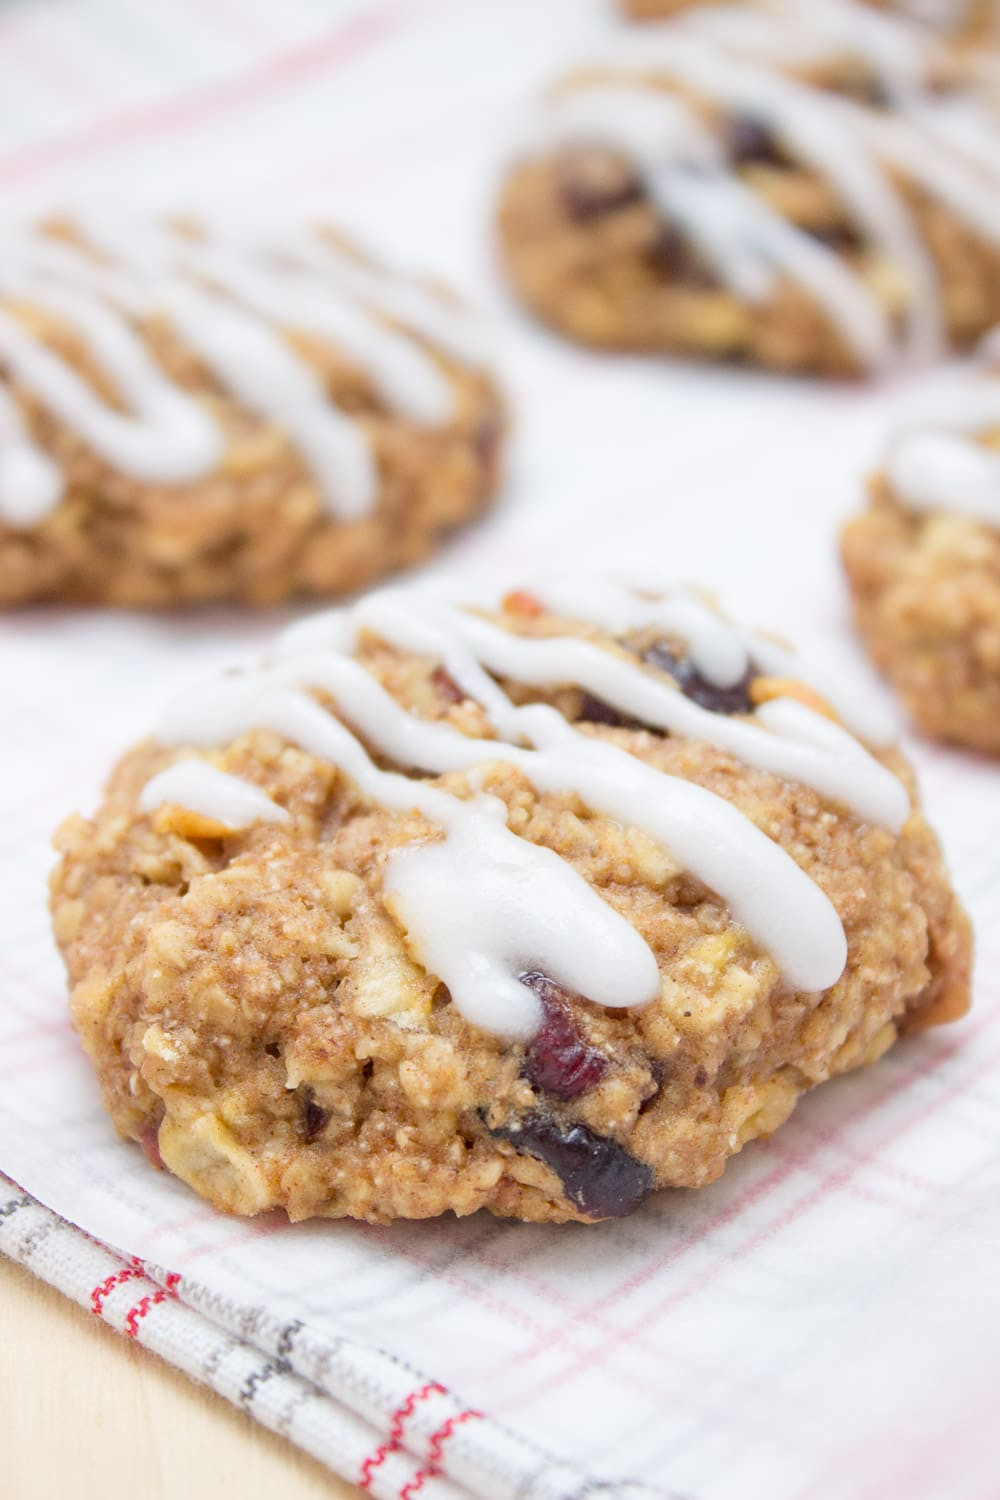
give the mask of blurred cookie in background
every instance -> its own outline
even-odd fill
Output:
[[[331,595],[354,590],[432,553],[450,531],[482,510],[496,490],[504,428],[503,405],[472,320],[447,294],[378,265],[330,230],[309,229],[253,239],[203,224],[117,219],[95,213],[84,221],[5,229],[0,236],[0,605],[52,599],[146,607],[229,599],[264,605],[299,593]]]
[[[858,626],[874,659],[901,696],[917,725],[928,735],[1000,755],[1000,349],[994,346],[993,357],[935,413],[896,432],[871,483],[869,509],[847,523],[842,536],[842,549]]]
[[[1000,318],[1000,121],[987,79],[933,35],[852,5],[819,5],[790,12],[704,8],[665,25],[624,30],[609,39],[604,55],[555,86],[514,148],[497,209],[500,245],[509,280],[535,315],[572,339],[608,348],[737,361],[798,373],[865,376],[969,346]]]

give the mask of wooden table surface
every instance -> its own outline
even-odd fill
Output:
[[[213,1392],[197,1385],[0,1255],[0,1449],[5,1463],[0,1493],[11,1500],[179,1500],[219,1500],[220,1495],[245,1500],[350,1500],[363,1492],[339,1480],[286,1441],[269,1432]]]

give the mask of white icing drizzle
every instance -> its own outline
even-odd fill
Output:
[[[390,905],[409,934],[412,947],[425,967],[443,979],[466,1019],[488,1030],[525,1037],[537,1031],[541,1016],[538,999],[515,976],[539,968],[572,991],[617,1009],[649,1003],[661,993],[655,956],[636,930],[586,883],[568,863],[548,849],[517,838],[506,827],[506,806],[496,798],[482,797],[447,816],[445,840],[409,848],[389,859],[383,886]]]
[[[124,230],[106,219],[82,219],[88,240],[134,272],[156,275],[169,284],[178,271],[210,283],[247,314],[263,320],[269,327],[314,333],[330,339],[367,370],[388,405],[420,422],[439,423],[446,421],[454,404],[449,383],[439,366],[419,346],[377,319],[339,290],[330,276],[254,258],[234,240],[196,239],[147,224],[141,236],[129,225]]]
[[[0,514],[14,526],[29,527],[38,523],[58,502],[61,492],[62,480],[57,466],[32,443],[26,432],[16,403],[0,388]],[[0,342],[2,342],[2,325],[0,325]]]
[[[604,577],[577,574],[530,581],[530,590],[550,611],[597,626],[616,637],[651,625],[681,637],[688,644],[690,659],[704,678],[723,689],[737,684],[753,664],[762,675],[802,680],[822,694],[852,733],[874,745],[885,745],[893,740],[893,721],[869,705],[859,705],[838,679],[774,639],[746,629],[721,614],[708,600],[683,587],[661,597],[642,593],[640,579],[634,579],[631,587]]]
[[[17,318],[0,309],[0,359],[51,412],[79,433],[100,455],[124,471],[151,482],[181,484],[211,470],[222,458],[222,438],[209,417],[159,370],[139,338],[113,312],[75,292],[40,287],[32,296],[37,305],[68,323],[121,391],[127,392],[134,414],[118,412],[60,356],[34,337]]]
[[[711,712],[626,659],[616,657],[599,647],[572,637],[533,639],[515,636],[473,615],[457,614],[454,627],[488,671],[543,689],[571,682],[600,698],[622,713],[660,729],[714,745],[758,769],[808,785],[826,796],[850,806],[862,817],[899,829],[909,813],[909,801],[903,785],[846,731],[811,710],[803,709],[811,720],[822,721],[837,737],[837,750],[832,754],[796,737],[766,733],[741,718]],[[755,717],[763,723],[763,709]]]
[[[161,295],[162,304],[182,336],[205,359],[215,376],[250,409],[285,429],[313,472],[328,509],[344,520],[354,520],[370,512],[377,492],[377,472],[373,453],[362,427],[333,408],[318,375],[268,324],[219,297],[179,283],[165,287]]]
[[[736,52],[761,61],[790,65],[822,62],[839,52],[867,63],[889,96],[897,102],[922,88],[934,55],[934,45],[919,28],[900,18],[878,15],[847,0],[809,0],[807,8],[797,0],[760,0],[761,10],[750,12],[729,8],[694,11],[683,16],[683,29]]]
[[[650,626],[677,635],[686,642],[691,660],[701,674],[718,687],[731,687],[740,681],[749,667],[749,657],[741,630],[694,593],[680,589],[668,595],[646,595],[608,577],[574,574],[531,580],[530,591],[550,612],[599,626],[613,637]]]
[[[458,306],[419,283],[405,280],[380,267],[377,273],[318,232],[301,231],[294,235],[275,238],[269,242],[275,255],[286,257],[294,264],[332,278],[346,292],[438,346],[460,363],[480,365],[487,361],[488,353],[481,325],[473,320]]]
[[[894,493],[906,508],[923,514],[938,511],[958,514],[994,527],[1000,527],[1000,451],[977,442],[978,435],[990,429],[1000,428],[1000,380],[981,377],[977,384],[970,385],[951,410],[943,409],[934,421],[902,431],[891,442],[885,462],[885,474]]]
[[[979,99],[963,96],[945,96],[930,103],[923,100],[912,101],[906,117],[918,127],[923,123],[946,148],[950,146],[962,162],[964,172],[971,166],[990,177],[994,191],[1000,187],[1000,158],[998,154],[996,117]]]
[[[724,283],[738,295],[759,303],[772,293],[780,274],[805,287],[823,306],[863,365],[876,368],[889,362],[892,332],[876,298],[833,252],[799,231],[742,183],[729,169],[721,145],[682,102],[647,81],[621,81],[614,85],[580,86],[553,101],[531,143],[543,149],[585,141],[613,146],[633,159],[651,201],[683,226]]]
[[[429,845],[406,848],[389,860],[384,887],[409,934],[414,951],[448,986],[455,1004],[469,1019],[503,1035],[526,1038],[536,1030],[541,1014],[536,998],[515,976],[538,967],[558,982],[604,1005],[618,1008],[649,1003],[660,991],[655,957],[629,923],[600,898],[576,871],[552,852],[516,837],[505,828],[505,807],[494,798],[477,797],[467,802],[374,764],[358,739],[307,695],[284,688],[268,673],[251,685],[229,678],[169,711],[159,733],[164,740],[205,746],[227,741],[252,728],[269,728],[337,766],[373,801],[407,814],[415,810],[445,830],[445,870]],[[343,659],[339,665],[387,707],[393,702],[357,664]],[[320,661],[317,671],[332,667],[333,657]]]
[[[583,142],[607,145],[632,159],[649,199],[684,230],[726,287],[753,303],[769,298],[781,277],[798,284],[821,307],[862,366],[878,369],[900,357],[924,359],[941,351],[945,338],[938,272],[893,175],[900,172],[992,243],[1000,243],[1000,135],[990,110],[973,99],[934,96],[930,90],[935,41],[906,20],[874,15],[849,0],[810,0],[809,7],[773,0],[761,14],[714,9],[617,37],[601,59],[604,80],[577,81],[551,99],[526,144],[531,153]],[[903,273],[905,300],[902,338],[864,272],[793,224],[744,184],[727,159],[722,143],[699,117],[689,98],[760,121],[790,154],[827,180],[865,240]],[[841,52],[865,59],[893,104],[892,111],[866,107],[781,72],[790,63],[836,57]]]
[[[995,245],[1000,244],[1000,175],[983,172],[980,162],[963,159],[960,140],[941,132],[935,115],[926,109],[897,119],[848,105],[858,123],[859,130],[868,137],[883,160],[898,168],[967,225]],[[998,131],[997,147],[1000,151],[1000,135]]]
[[[534,722],[539,710],[514,709],[490,672],[530,685],[551,688],[570,683],[590,692],[624,714],[673,733],[715,745],[762,770],[812,786],[824,795],[844,802],[861,815],[898,831],[909,814],[909,798],[902,784],[849,733],[820,714],[804,708],[808,721],[817,721],[817,737],[789,731],[789,738],[762,732],[746,720],[706,710],[629,658],[615,655],[576,637],[518,637],[465,610],[392,589],[378,590],[347,611],[327,611],[287,632],[278,649],[294,663],[297,653],[325,647],[341,653],[351,650],[364,629],[407,651],[439,656],[454,679],[485,708],[493,725],[506,740],[532,742],[533,732],[524,728]],[[588,605],[582,596],[588,585],[551,582],[535,591],[540,601],[582,622],[596,623],[611,633],[653,622],[690,643],[695,662],[708,664],[710,680],[730,686],[752,663],[766,674],[811,680],[835,706],[846,694],[813,669],[808,677],[796,652],[750,631],[743,631],[681,590],[650,601],[606,580],[594,580],[594,598]],[[731,632],[726,646],[726,681],[711,677],[711,669],[721,665],[723,632]],[[406,742],[413,763],[435,770]],[[736,651],[742,652],[740,674],[730,676]],[[771,710],[763,705],[753,718],[766,723]],[[331,692],[337,691],[328,673],[321,684]],[[885,724],[881,719],[873,721],[886,740]],[[363,692],[363,684],[355,682],[353,692]]]
[[[119,472],[147,482],[178,486],[210,475],[224,456],[224,434],[209,411],[158,367],[129,321],[164,314],[227,391],[250,410],[282,429],[308,466],[327,510],[342,519],[355,520],[372,510],[379,480],[370,440],[361,422],[336,408],[316,371],[285,335],[298,332],[327,340],[367,373],[387,406],[412,421],[435,426],[447,422],[455,404],[451,382],[424,342],[444,329],[454,336],[437,342],[450,353],[462,343],[461,318],[428,290],[410,286],[305,234],[290,241],[296,255],[280,255],[264,243],[211,234],[205,227],[193,236],[154,222],[123,222],[97,215],[78,220],[86,245],[75,245],[41,231],[13,231],[0,251],[0,297],[45,311],[69,325],[127,409],[119,411],[10,310],[0,310],[0,360],[19,384]],[[6,398],[0,418],[0,520],[15,526],[37,525],[62,499],[62,482]]]
[[[726,800],[682,778],[662,773],[622,748],[573,727],[552,706],[514,704],[497,677],[543,686],[576,684],[646,722],[726,748],[743,760],[811,786],[896,829],[909,812],[905,789],[841,727],[790,699],[769,703],[745,720],[706,711],[639,664],[575,637],[519,637],[467,610],[408,590],[386,589],[287,631],[272,662],[246,677],[227,677],[173,705],[159,727],[161,740],[191,747],[223,744],[254,728],[270,729],[335,765],[371,800],[405,814],[417,813],[444,832],[441,840],[410,844],[388,855],[384,877],[386,895],[419,959],[448,985],[454,1002],[470,1020],[508,1036],[529,1036],[540,1020],[537,1002],[516,975],[534,967],[600,1005],[633,1006],[648,1003],[660,989],[655,958],[634,929],[563,860],[507,829],[503,804],[478,794],[484,767],[501,761],[519,770],[537,791],[576,797],[592,812],[643,832],[720,896],[795,988],[817,992],[837,981],[847,957],[844,930],[828,898],[785,852]],[[472,738],[443,723],[423,720],[400,705],[352,654],[365,631],[405,651],[438,659],[469,697],[480,704],[496,738]],[[730,678],[749,650],[757,662],[756,637],[741,638],[690,594],[631,597],[610,583],[592,612],[630,629],[638,617],[688,639],[700,665]],[[417,774],[463,775],[473,795],[461,795],[375,764],[371,753]],[[329,695],[336,718],[310,693]]]
[[[925,25],[931,26],[946,32],[957,32],[967,21],[971,7],[970,0],[903,0],[903,8],[909,16]],[[994,17],[1000,20],[1000,14],[994,4]]]
[[[200,759],[187,759],[175,763],[153,777],[142,790],[138,805],[147,812],[165,804],[175,804],[212,819],[232,830],[242,830],[260,822],[289,822],[289,813],[251,783],[225,772]]]

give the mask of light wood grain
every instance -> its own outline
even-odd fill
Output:
[[[243,1500],[351,1500],[363,1492],[339,1480],[286,1441],[266,1431],[213,1392],[198,1386],[0,1255],[0,1447],[4,1469],[0,1492],[11,1500],[50,1500],[69,1495],[89,1500],[219,1500],[220,1494]]]

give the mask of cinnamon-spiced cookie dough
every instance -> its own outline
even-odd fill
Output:
[[[483,509],[496,487],[504,423],[502,404],[468,317],[438,289],[402,279],[327,231],[309,230],[248,239],[206,226],[115,220],[96,214],[69,224],[5,230],[0,237],[0,606],[50,599],[142,606],[236,599],[263,605],[297,593],[327,595],[352,591],[433,551],[448,533]]]
[[[934,358],[953,346],[966,346],[1000,317],[1000,134],[995,97],[938,37],[849,3],[816,4],[783,14],[707,6],[661,26],[626,28],[610,37],[602,55],[554,88],[515,147],[499,200],[498,223],[502,258],[514,289],[534,313],[570,338],[602,347],[746,362],[800,373],[855,375]]]
[[[246,1215],[281,1206],[296,1220],[318,1214],[384,1220],[481,1209],[531,1220],[593,1220],[630,1213],[656,1188],[708,1184],[743,1145],[778,1128],[806,1090],[834,1075],[875,1062],[903,1031],[956,1018],[968,1005],[969,932],[902,755],[863,743],[877,728],[784,646],[731,624],[700,596],[575,577],[460,608],[411,590],[385,590],[292,630],[261,669],[228,676],[175,702],[152,738],[123,758],[95,817],[65,823],[51,889],[55,932],[69,969],[73,1017],[118,1130],[221,1209]]]
[[[1000,371],[983,370],[971,379],[936,416],[906,427],[891,440],[882,467],[871,480],[869,508],[846,525],[841,545],[858,626],[874,659],[901,696],[916,723],[928,735],[1000,755]]]

